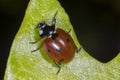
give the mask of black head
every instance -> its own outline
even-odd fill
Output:
[[[41,38],[47,37],[53,34],[55,30],[55,27],[56,19],[55,19],[57,12],[56,12],[53,18],[52,23],[51,25],[46,24],[45,22],[41,23],[38,24],[39,32]]]
[[[40,37],[42,38],[47,37],[53,34],[55,29],[55,25],[54,24],[50,26],[51,25],[47,25],[44,21],[44,23],[41,23],[38,25]]]

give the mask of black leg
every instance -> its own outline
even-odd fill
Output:
[[[34,44],[41,40],[42,39],[39,39],[33,42],[29,42],[29,44]]]
[[[55,65],[58,67],[58,71],[57,71],[56,75],[60,72],[61,68],[60,64],[54,61]]]
[[[64,61],[62,58],[59,62],[55,62],[54,60],[55,65],[58,67],[58,71],[57,71],[56,75],[60,72],[61,68],[61,66],[60,66],[62,61]]]
[[[71,28],[68,32],[68,35],[71,31]]]
[[[81,49],[81,46],[79,49],[77,46],[75,46],[77,54]]]
[[[43,45],[42,43],[39,47],[34,50],[30,51],[32,52],[35,52],[39,50],[42,46]]]
[[[39,50],[41,48],[39,47],[36,49],[31,51],[31,52],[35,52]]]

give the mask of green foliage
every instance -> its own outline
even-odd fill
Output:
[[[39,51],[32,53],[31,52],[32,50],[37,48],[42,42],[42,41],[36,44],[29,44],[29,42],[37,40],[39,37],[39,32],[34,29],[38,24],[39,23],[44,21],[48,24],[51,24],[52,19],[56,11],[58,11],[58,13],[56,17],[57,21],[56,26],[65,30],[65,31],[69,31],[67,30],[72,29],[71,34],[70,34],[73,38],[77,46],[80,47],[80,46],[77,39],[69,19],[67,15],[57,0],[31,0],[26,11],[26,13],[22,24],[13,42],[10,53],[4,78],[4,80],[119,80],[120,78],[120,55],[119,55],[114,59],[110,62],[105,64],[99,62],[92,57],[82,48],[82,50],[77,54],[75,54],[75,56],[73,60],[70,63],[62,65],[62,69],[58,75],[56,75],[56,73],[58,69],[52,62],[47,55],[46,56],[43,49],[40,49],[40,51]]]

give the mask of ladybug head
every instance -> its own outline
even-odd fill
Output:
[[[55,29],[55,25],[54,24],[50,25],[47,25],[44,21],[43,23],[39,23],[38,26],[39,30],[39,34],[41,38],[48,37],[53,34]]]
[[[52,25],[49,25],[44,22],[43,23],[39,23],[38,25],[40,37],[42,38],[51,36],[54,32],[55,30],[56,19],[55,18],[58,12],[57,10],[56,13],[55,13],[52,21]]]

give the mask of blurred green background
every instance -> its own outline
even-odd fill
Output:
[[[113,59],[120,51],[120,0],[113,0],[115,1],[109,0],[75,0],[77,1],[69,0],[59,0],[61,4],[62,5],[69,16],[72,24],[79,40],[79,41],[85,50],[92,56],[98,60],[105,63]],[[0,35],[0,59],[0,80],[2,80],[3,76],[4,76],[4,72],[11,45],[15,35],[17,32],[23,19],[25,12],[25,10],[27,7],[29,0],[0,0],[0,24],[1,28]]]

